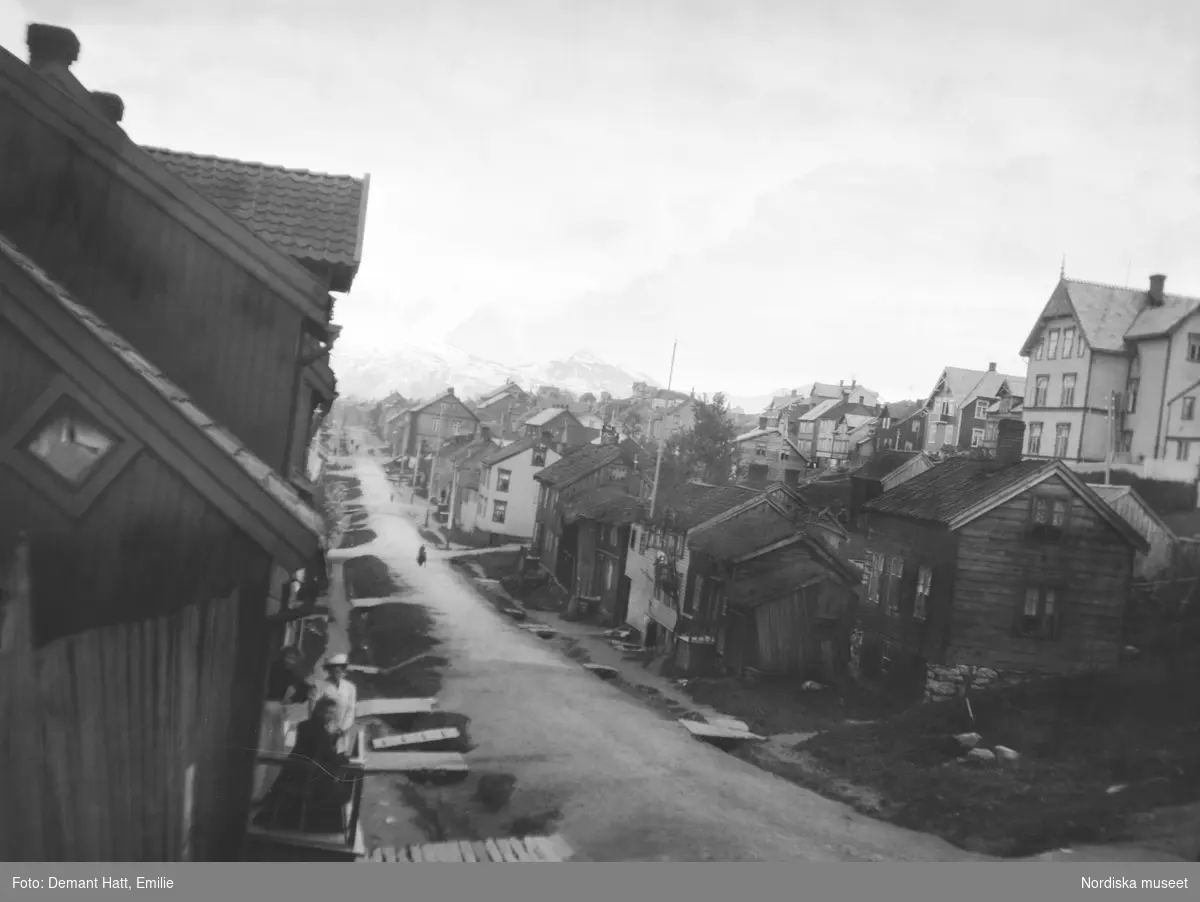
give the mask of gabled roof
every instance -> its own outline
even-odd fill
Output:
[[[656,500],[656,518],[661,512],[672,530],[686,531],[723,513],[761,494],[758,490],[736,485],[720,486],[697,482],[691,482],[663,491]]]
[[[962,405],[966,405],[976,399],[991,399],[999,397],[1001,390],[1006,384],[1010,385],[1013,380],[1020,381],[1023,392],[1024,378],[1003,374],[993,370],[984,372],[978,381],[966,394],[962,400]]]
[[[892,402],[885,405],[886,415],[891,418],[894,424],[902,423],[923,410],[923,406],[922,402],[910,402]]]
[[[586,476],[604,467],[623,460],[632,461],[633,455],[625,443],[605,445],[586,445],[534,474],[534,479],[549,486],[566,487]]]
[[[937,395],[940,388],[944,385],[950,397],[960,404],[965,401],[968,395],[989,371],[983,370],[978,370],[955,367],[945,367],[930,395],[930,400]]]
[[[120,127],[102,117],[94,104],[89,104],[63,82],[78,85],[77,79],[65,68],[56,79],[43,77],[10,52],[0,47],[0,82],[5,83],[7,96],[52,129],[68,138],[77,149],[156,205],[173,212],[174,217],[258,279],[263,281],[321,330],[327,330],[328,293],[310,271],[246,226],[131,142]]]
[[[569,417],[578,424],[578,418],[569,409],[565,408],[551,407],[539,411],[531,415],[524,421],[524,425],[529,426],[542,426],[547,425],[559,418],[563,416]]]
[[[452,401],[462,406],[467,415],[478,422],[478,417],[463,404],[462,400],[456,396],[452,390],[448,390],[428,401],[423,402],[419,401],[407,408],[404,412],[410,414],[418,414],[425,411],[436,404]]]
[[[733,443],[740,444],[769,436],[778,435],[795,456],[803,460],[808,460],[793,439],[777,426],[764,429],[755,429],[736,437]]]
[[[509,396],[527,395],[528,393],[516,383],[510,382],[499,388],[491,391],[481,397],[477,403],[477,408],[483,408],[491,405]]]
[[[843,403],[839,394],[839,397],[826,400],[821,402],[797,417],[797,420],[802,422],[809,421],[814,421],[819,419],[834,408]]]
[[[337,273],[332,291],[349,291],[361,261],[369,181],[369,175],[361,179],[346,175],[334,175],[151,147],[142,147],[152,157],[256,233],[294,259],[332,266]]]
[[[1029,356],[1037,345],[1045,320],[1069,315],[1077,321],[1089,345],[1095,350],[1119,352],[1124,350],[1126,340],[1136,340],[1169,334],[1186,318],[1200,308],[1200,299],[1165,293],[1162,307],[1148,307],[1146,290],[1061,278],[1021,349],[1022,356]]]
[[[454,450],[450,456],[451,463],[455,466],[462,466],[471,464],[497,447],[496,443],[490,439],[485,440],[476,436],[471,442]]]
[[[1129,500],[1140,508],[1145,516],[1170,537],[1175,538],[1174,530],[1167,522],[1132,486],[1122,485],[1110,485],[1089,483],[1091,489],[1107,503],[1112,506],[1123,499]],[[1148,532],[1139,531],[1148,542],[1150,537]],[[1130,525],[1137,529],[1137,525],[1130,521]]]
[[[952,530],[958,529],[1014,497],[1052,478],[1059,478],[1104,519],[1112,525],[1138,550],[1146,550],[1144,538],[1061,461],[1024,460],[1005,466],[991,460],[952,458],[900,485],[867,503],[864,509],[871,512],[941,524]]]
[[[586,519],[610,525],[624,526],[637,522],[643,512],[643,502],[626,490],[622,483],[610,483],[605,485],[591,488],[571,497],[563,504],[563,515],[565,522],[569,524],[580,519]]]
[[[850,478],[881,482],[888,476],[916,458],[924,456],[924,452],[916,451],[907,451],[885,450],[874,455],[861,466],[850,473]]]
[[[56,363],[74,385],[81,386],[89,396],[103,392],[102,406],[156,455],[279,562],[297,569],[306,566],[318,548],[323,522],[279,474],[249,451],[239,440],[195,406],[188,396],[88,309],[76,301],[11,244],[0,237],[0,282],[6,289],[0,296],[0,319],[8,320]]]
[[[446,437],[434,452],[436,458],[450,460],[455,453],[468,445],[473,441],[474,437],[469,434],[459,434]]]
[[[504,446],[495,448],[480,461],[483,466],[487,467],[505,461],[533,448],[537,445],[539,440],[534,437],[526,437]]]

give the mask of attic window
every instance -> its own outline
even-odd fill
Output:
[[[755,452],[756,456],[766,456],[766,451],[767,451],[765,442],[756,442],[755,447]]]
[[[628,468],[623,465],[613,465],[610,469],[609,474],[611,480],[616,481],[624,480],[628,475]]]
[[[60,375],[0,441],[0,461],[17,471],[30,484],[50,497],[74,517],[80,515],[140,449],[140,444],[68,380]]]
[[[532,465],[538,467],[543,467],[546,463],[546,449],[543,447],[538,447],[533,449],[532,458]]]

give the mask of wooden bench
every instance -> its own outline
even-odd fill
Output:
[[[489,839],[481,841],[460,841],[415,845],[400,848],[388,847],[376,848],[362,860],[371,862],[415,863],[420,862],[493,863],[526,862],[566,862],[575,854],[569,845],[559,833],[549,836],[537,836]]]

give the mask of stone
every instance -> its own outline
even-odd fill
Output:
[[[802,683],[801,688],[802,691],[818,691],[825,687],[821,684],[813,680],[809,680]]]
[[[968,732],[957,734],[954,738],[964,750],[972,750],[976,748],[980,742],[982,738],[980,734],[976,732]]]
[[[976,748],[972,748],[965,757],[965,761],[969,763],[982,764],[993,764],[996,760],[996,756],[994,752],[988,749]]]
[[[1005,763],[1014,763],[1020,759],[1020,753],[1008,747],[998,745],[993,748],[995,754],[998,759]]]

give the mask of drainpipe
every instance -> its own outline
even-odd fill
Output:
[[[1171,344],[1172,336],[1168,335],[1167,340],[1164,368],[1164,376],[1160,401],[1153,457],[1159,458],[1160,443],[1162,439],[1163,418],[1168,386],[1168,378],[1171,355]]]

